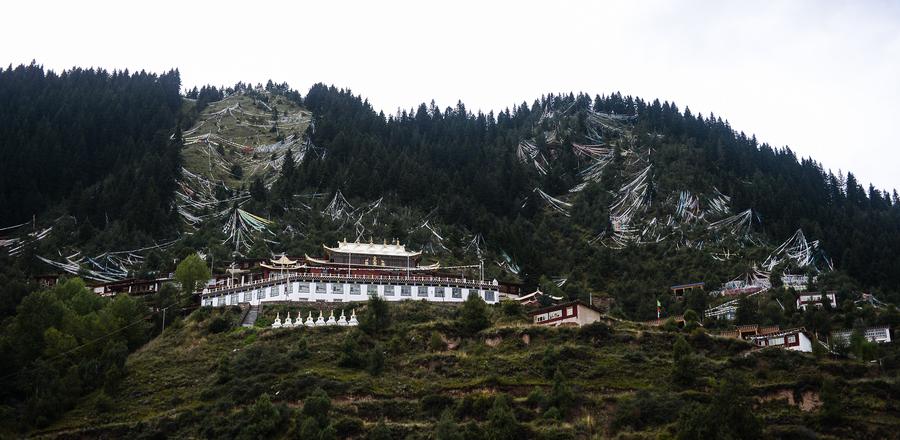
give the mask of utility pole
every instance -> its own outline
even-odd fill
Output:
[[[162,325],[161,334],[163,333],[165,328],[166,310],[168,307],[162,309],[163,314],[162,321]]]

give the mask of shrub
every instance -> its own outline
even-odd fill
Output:
[[[470,335],[474,334],[490,326],[490,322],[487,304],[477,295],[469,295],[461,308],[458,320],[459,326],[463,332]]]
[[[325,391],[318,387],[304,402],[302,412],[304,416],[313,418],[318,424],[319,428],[327,426],[328,422],[329,413],[331,409],[331,400]]]
[[[353,437],[362,433],[365,429],[363,421],[361,419],[353,417],[343,417],[332,424],[338,437],[342,438]]]
[[[379,376],[383,372],[385,360],[382,346],[380,344],[376,344],[369,352],[367,358],[367,370],[371,376]]]
[[[459,426],[453,418],[453,414],[450,410],[446,410],[442,414],[440,419],[435,426],[434,436],[435,440],[462,440],[465,438],[459,428]]]
[[[431,416],[436,416],[442,413],[453,405],[454,401],[452,397],[441,394],[429,394],[422,397],[420,401],[422,412]]]
[[[552,406],[543,414],[543,418],[550,420],[562,420],[563,416],[560,410],[556,406]]]
[[[682,405],[682,401],[672,395],[659,393],[651,393],[642,389],[632,398],[619,401],[612,419],[611,428],[616,431],[629,427],[635,430],[643,430],[649,427],[667,424],[675,420]]]
[[[220,314],[215,317],[211,319],[208,325],[208,329],[210,333],[221,333],[230,329],[232,324],[230,319],[225,315]]]
[[[491,409],[488,413],[487,438],[494,440],[515,440],[526,437],[523,434],[523,428],[516,418],[509,404],[509,397],[505,395],[499,395],[494,399],[494,403]]]
[[[513,317],[521,315],[522,311],[522,306],[518,301],[504,300],[501,304],[501,309],[504,315]]]
[[[369,440],[391,440],[394,438],[390,430],[382,420],[368,433],[367,438]]]
[[[431,334],[429,341],[429,349],[432,351],[444,351],[447,346],[443,339],[439,333],[434,330]]]

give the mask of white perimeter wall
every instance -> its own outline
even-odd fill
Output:
[[[471,288],[443,287],[416,285],[364,284],[355,284],[332,282],[315,282],[293,281],[265,287],[251,286],[226,294],[203,294],[201,306],[222,306],[246,303],[253,305],[268,302],[299,301],[348,302],[366,301],[372,293],[389,301],[414,300],[425,300],[435,302],[464,302],[470,294],[479,294],[488,304],[499,302],[499,292],[495,290],[483,290]]]

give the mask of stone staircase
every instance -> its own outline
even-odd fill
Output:
[[[252,305],[244,317],[241,323],[242,327],[253,327],[259,315],[260,311],[260,306],[256,305]]]

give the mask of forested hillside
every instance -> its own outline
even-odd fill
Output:
[[[325,157],[307,156],[290,180],[289,190],[279,189],[284,194],[309,190],[326,192],[340,189],[346,196],[373,199],[385,194],[396,194],[402,203],[438,211],[446,223],[463,225],[505,248],[523,266],[526,278],[533,283],[540,274],[576,273],[586,277],[589,285],[598,286],[638,269],[622,264],[640,266],[643,258],[680,253],[688,267],[693,251],[662,245],[613,250],[591,244],[583,237],[593,237],[608,229],[609,206],[623,182],[624,160],[612,162],[600,178],[579,192],[568,191],[579,183],[580,161],[570,147],[546,152],[556,156],[544,174],[517,159],[515,147],[524,138],[536,138],[538,150],[549,144],[541,137],[549,124],[559,124],[557,144],[585,143],[590,112],[634,116],[629,137],[613,137],[611,144],[622,150],[647,150],[652,174],[646,193],[647,205],[664,205],[669,195],[683,190],[701,193],[713,188],[730,197],[733,212],[753,211],[752,229],[774,244],[783,241],[799,228],[818,241],[834,267],[851,275],[864,287],[875,288],[893,295],[900,287],[900,203],[896,191],[865,190],[852,173],[836,175],[811,159],[800,159],[789,149],[772,147],[742,133],[735,133],[722,118],[696,116],[671,104],[620,96],[554,95],[495,114],[471,114],[462,103],[444,110],[423,104],[415,111],[386,117],[377,113],[360,97],[318,84],[311,89],[304,102],[315,114],[314,144],[328,148]],[[571,221],[534,202],[534,188],[571,202]],[[663,266],[671,280],[702,274]]]
[[[782,436],[883,437],[896,432],[897,349],[867,342],[860,331],[870,326],[897,327],[900,298],[900,199],[897,192],[863,186],[854,174],[824,170],[817,162],[734,131],[722,117],[696,115],[673,104],[620,95],[547,95],[496,113],[470,112],[462,102],[444,109],[433,103],[386,116],[354,93],[317,83],[304,97],[286,84],[207,86],[180,94],[180,75],[73,69],[57,74],[34,64],[0,70],[0,370],[0,434],[86,437],[167,434],[183,437],[346,437],[479,438],[655,436],[691,438]],[[476,300],[458,309],[409,301],[396,306],[358,304],[362,327],[276,331],[265,327],[275,313],[309,313],[308,305],[267,308],[255,328],[238,328],[238,309],[192,311],[196,298],[171,283],[144,297],[99,298],[85,285],[135,278],[166,278],[186,259],[199,269],[196,281],[226,270],[237,259],[321,254],[323,243],[396,239],[423,253],[423,263],[484,268],[484,276],[571,299],[602,300],[609,308],[605,321],[580,330],[535,328],[517,302],[488,307]],[[710,291],[733,279],[769,282],[759,295],[740,297],[734,323],[802,327],[817,338],[837,329],[855,329],[852,343],[830,354],[817,341],[814,355],[753,350],[752,344],[708,335],[732,324],[703,315],[718,298],[698,290],[679,298],[669,292],[670,285],[704,281]],[[794,290],[781,281],[787,274],[806,281],[810,290],[836,290],[838,308],[798,310]],[[637,322],[657,317],[657,303],[668,317],[684,313],[687,324],[650,327]],[[36,275],[65,274],[56,287],[38,287]]]
[[[180,171],[180,139],[174,136],[182,110],[179,73],[174,70],[161,75],[150,73],[77,68],[59,73],[45,70],[38,64],[0,69],[0,188],[0,226],[7,227],[39,218],[41,224],[49,223],[47,216],[71,215],[75,216],[84,240],[99,232],[113,228],[122,233],[138,232],[156,236],[174,230],[173,206],[175,181]]]
[[[799,159],[788,148],[775,148],[733,130],[720,117],[695,115],[672,104],[625,96],[551,95],[495,113],[472,113],[462,103],[442,109],[433,103],[394,115],[378,114],[362,97],[318,83],[303,97],[284,83],[255,87],[242,83],[223,89],[208,86],[179,97],[177,70],[163,75],[74,69],[58,75],[34,65],[3,70],[0,133],[4,150],[2,194],[4,226],[37,219],[32,228],[4,232],[7,252],[14,249],[27,273],[49,270],[35,256],[51,259],[92,251],[95,257],[61,261],[60,265],[109,275],[109,267],[96,264],[106,251],[172,244],[142,252],[138,261],[115,269],[131,275],[173,270],[172,261],[196,249],[213,254],[220,263],[237,255],[317,252],[322,242],[348,237],[399,238],[437,258],[470,262],[485,257],[493,277],[517,278],[532,287],[549,278],[567,279],[572,292],[592,290],[614,296],[626,316],[648,317],[653,314],[653,298],[663,286],[700,279],[714,285],[755,270],[771,250],[801,229],[810,242],[818,241],[816,271],[832,272],[841,287],[871,290],[884,299],[897,301],[900,281],[900,204],[896,192],[863,187],[852,173],[834,174],[811,159]],[[369,223],[333,215],[343,202],[372,214]],[[181,123],[192,145],[181,149]],[[780,260],[779,270],[792,268]]]

